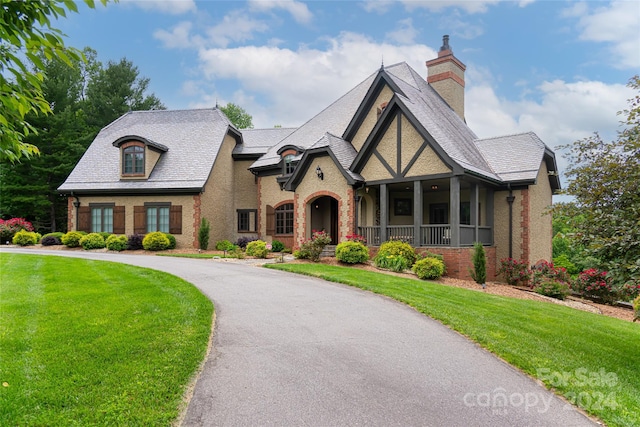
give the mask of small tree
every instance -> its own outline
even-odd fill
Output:
[[[571,240],[573,246],[584,247],[584,253],[599,261],[597,267],[601,270],[607,270],[610,277],[618,286],[632,280],[640,280],[640,228],[638,222],[640,206],[640,78],[637,74],[629,82],[628,86],[637,92],[629,101],[629,108],[621,112],[624,127],[613,141],[606,142],[597,134],[559,148],[565,151],[569,166],[566,171],[568,183],[565,193],[575,197],[575,202],[554,205],[554,215],[565,215],[566,224],[570,231],[567,235]]]
[[[207,250],[209,242],[210,228],[210,223],[206,218],[202,218],[199,230],[198,235],[199,246],[201,250]]]
[[[225,106],[220,108],[221,111],[223,111],[230,121],[239,129],[253,129],[252,116],[246,112],[243,108],[233,103],[229,103]]]
[[[470,271],[471,277],[479,284],[484,288],[486,280],[486,257],[484,247],[481,242],[474,242],[474,250],[472,260],[474,269]]]

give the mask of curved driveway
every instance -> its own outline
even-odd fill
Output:
[[[355,425],[402,426],[580,426],[596,424],[528,377],[448,328],[404,305],[375,294],[317,279],[236,263],[179,258],[104,253],[23,250],[19,252],[52,254],[122,262],[169,272],[194,284],[214,302],[217,315],[213,348],[197,383],[183,422],[184,426],[270,425],[285,426],[350,426]]]

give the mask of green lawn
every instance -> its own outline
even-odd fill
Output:
[[[530,375],[543,381],[547,386],[601,419],[610,426],[640,426],[640,323],[634,323],[581,311],[550,303],[501,297],[480,292],[356,269],[315,264],[268,264],[266,267],[319,277],[392,297],[451,327]]]
[[[49,426],[124,425],[130,426],[171,425],[183,408],[183,395],[204,357],[210,335],[213,311],[212,303],[189,283],[168,274],[121,264],[50,256],[41,256],[1,253],[0,261],[0,424],[10,426],[45,425]]]

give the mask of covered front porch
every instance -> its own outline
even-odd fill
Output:
[[[369,245],[377,246],[388,240],[402,240],[416,247],[459,247],[472,246],[475,241],[487,246],[493,245],[493,234],[494,190],[486,184],[457,176],[431,179],[419,179],[401,182],[369,184],[358,190],[356,197],[358,210],[357,215],[357,232],[366,238]]]

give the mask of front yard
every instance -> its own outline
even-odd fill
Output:
[[[119,264],[70,258],[0,253],[0,326],[0,425],[125,425],[129,426],[168,425],[175,421],[184,405],[184,394],[205,355],[211,330],[213,307],[208,299],[186,281],[162,272]]]
[[[385,295],[407,304],[424,314],[438,320],[466,336],[528,374],[611,426],[640,426],[640,324],[578,310],[564,306],[540,301],[510,298],[471,290],[354,268],[308,263],[267,264],[269,268],[310,275]]]

